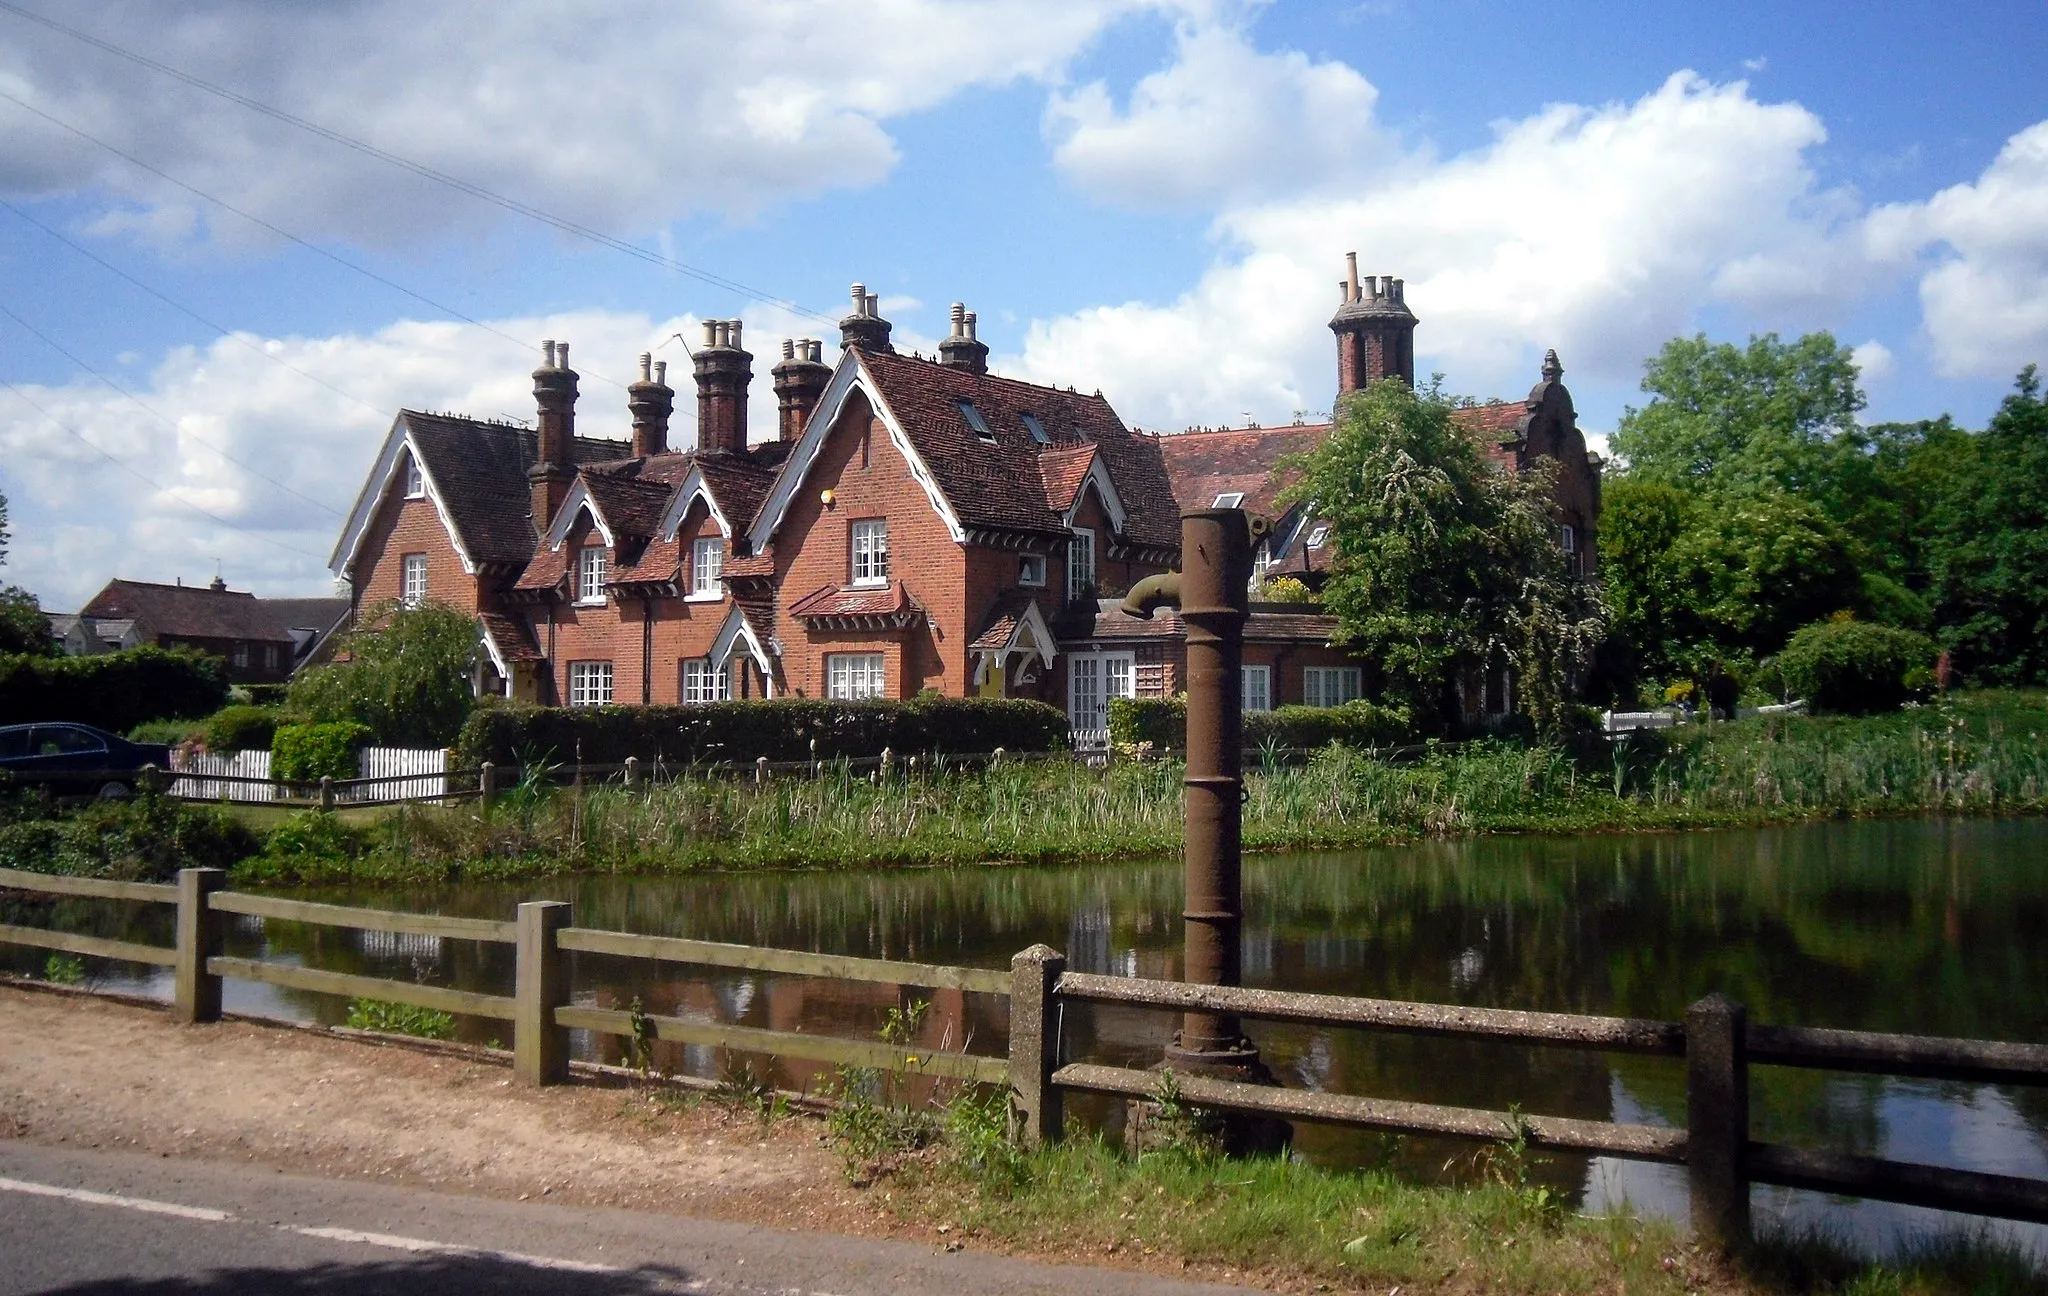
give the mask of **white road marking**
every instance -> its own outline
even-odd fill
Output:
[[[294,1233],[326,1240],[369,1245],[411,1252],[491,1259],[545,1269],[584,1273],[615,1273],[623,1271],[615,1266],[442,1243],[408,1237],[340,1228],[289,1226],[279,1226]]]
[[[91,1204],[115,1206],[148,1213],[167,1215],[207,1222],[225,1222],[233,1218],[228,1212],[84,1190],[59,1187],[0,1177],[0,1190],[72,1200]]]

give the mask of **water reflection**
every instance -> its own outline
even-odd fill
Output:
[[[2032,1041],[2048,1040],[2048,944],[2038,939],[2048,908],[2041,863],[2048,825],[2036,819],[1838,823],[1716,834],[1463,841],[1360,853],[1259,858],[1246,862],[1245,978],[1251,985],[1440,1002],[1675,1019],[1697,997],[1719,989],[1746,1003],[1754,1021]],[[579,925],[849,954],[1003,968],[1015,951],[1040,940],[1066,951],[1076,970],[1173,978],[1180,974],[1180,867],[1165,862],[1097,867],[585,879],[397,891],[323,890],[316,898],[504,918],[519,899],[571,900]],[[1304,1087],[1572,1116],[1672,1124],[1684,1115],[1683,1070],[1668,1061],[1256,1024],[1252,1031],[1277,1075]],[[1753,1103],[1758,1137],[2014,1173],[2048,1173],[2048,1094],[1758,1068]],[[913,997],[894,988],[577,957],[578,1000],[689,1019],[867,1036]],[[508,994],[510,948],[243,921],[230,937],[235,952]],[[1303,1127],[1296,1146],[1317,1162],[1386,1164],[1427,1180],[1469,1167],[1468,1147]],[[1066,1017],[1068,1057],[1146,1064],[1156,1058],[1173,1025],[1168,1013],[1073,1007]],[[1642,1209],[1682,1208],[1682,1182],[1646,1167],[1561,1159],[1545,1173],[1593,1206],[1625,1199]],[[920,1043],[997,1054],[1005,1047],[1006,1005],[982,995],[918,995],[931,1000]],[[77,929],[167,942],[169,916],[95,903],[57,902],[58,920]],[[1763,1193],[1759,1202],[1794,1214],[1820,1209],[1870,1235],[1927,1213],[1876,1206],[1846,1212],[1810,1195]],[[233,986],[235,1002],[255,991],[269,1011],[337,1021],[344,1008],[332,998]],[[734,1062],[708,1049],[661,1046],[657,1065],[715,1076]],[[754,1060],[756,1075],[795,1087],[817,1085],[819,1068]],[[618,1061],[617,1042],[582,1040],[585,1054]],[[42,956],[9,951],[12,966],[39,969]],[[502,1025],[470,1022],[470,1038],[490,1039]]]

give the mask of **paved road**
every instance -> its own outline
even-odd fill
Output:
[[[581,1293],[604,1296],[683,1292],[714,1296],[1005,1296],[1013,1294],[1089,1293],[1104,1296],[1222,1296],[1250,1289],[1169,1281],[1115,1271],[1033,1264],[966,1250],[949,1254],[911,1243],[851,1239],[644,1213],[497,1201],[370,1184],[304,1178],[230,1165],[0,1142],[0,1296],[53,1292],[73,1296],[224,1296],[236,1292],[284,1296],[382,1296],[386,1293]]]

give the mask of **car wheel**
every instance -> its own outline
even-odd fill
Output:
[[[130,795],[130,788],[125,784],[118,781],[109,781],[98,788],[97,797],[102,800],[126,800]]]

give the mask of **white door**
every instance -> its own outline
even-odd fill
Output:
[[[1069,715],[1071,728],[1077,731],[1094,731],[1107,729],[1107,701],[1112,697],[1135,697],[1134,655],[1130,653],[1073,654],[1069,658]]]

